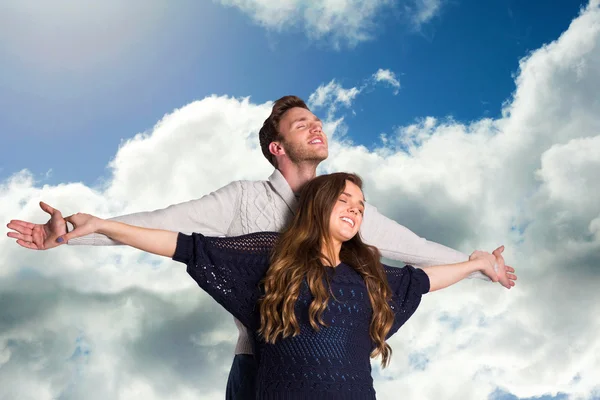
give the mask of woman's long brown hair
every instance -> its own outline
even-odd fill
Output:
[[[355,174],[335,173],[318,177],[307,183],[300,197],[298,211],[290,224],[281,234],[271,256],[271,264],[263,281],[265,294],[259,301],[261,324],[259,332],[268,343],[275,343],[276,339],[297,335],[301,332],[295,313],[295,307],[303,281],[306,279],[313,299],[309,307],[309,321],[314,330],[319,330],[321,326],[327,326],[321,318],[329,300],[329,280],[323,260],[331,260],[331,251],[324,255],[321,248],[331,249],[329,226],[330,216],[335,203],[344,190],[348,180],[362,189],[362,180]],[[390,307],[391,292],[384,269],[380,262],[380,253],[375,247],[366,245],[357,233],[351,240],[342,243],[339,260],[355,269],[364,279],[373,311],[370,326],[370,335],[375,347],[371,354],[372,359],[381,355],[383,368],[388,365],[392,350],[385,340],[394,320],[394,315]]]

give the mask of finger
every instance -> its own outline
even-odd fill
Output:
[[[517,276],[513,274],[508,273],[507,276],[509,279],[515,281],[513,280],[517,280]]]
[[[23,230],[32,230],[35,226],[35,224],[24,221],[18,220],[11,220],[7,225],[8,228],[24,233]]]
[[[12,232],[8,232],[7,235],[9,237],[15,239],[22,240],[28,242],[33,242],[33,239],[31,235],[27,235],[19,233]]]
[[[18,244],[21,246],[29,249],[38,250],[38,246],[31,242],[26,242],[22,240],[17,240],[17,244]]]
[[[504,245],[502,245],[500,246],[493,251],[492,254],[496,255],[500,255],[504,250]]]
[[[508,272],[514,273],[515,271],[515,269],[509,266],[505,265],[505,270]]]
[[[66,234],[61,236],[56,239],[56,242],[62,244],[67,244],[69,240],[73,239],[80,236],[78,233],[79,233],[76,228],[74,230]]]
[[[61,212],[57,210],[46,203],[45,203],[42,201],[39,202],[40,206],[42,209],[42,210],[46,212],[52,216],[55,212],[59,212],[59,213]]]

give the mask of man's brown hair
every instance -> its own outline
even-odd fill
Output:
[[[296,107],[303,108],[309,110],[309,108],[303,100],[296,96],[288,95],[276,100],[273,105],[271,114],[264,122],[262,127],[259,132],[259,140],[262,152],[265,158],[275,167],[277,167],[275,157],[269,150],[269,146],[271,142],[280,140],[279,125],[284,114],[289,110]]]

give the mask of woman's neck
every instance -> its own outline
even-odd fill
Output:
[[[321,253],[325,256],[322,261],[323,265],[327,265],[331,263],[330,267],[335,267],[341,263],[340,257],[341,247],[342,243],[337,241],[333,240],[331,244],[331,248],[328,248],[326,241],[322,244]]]

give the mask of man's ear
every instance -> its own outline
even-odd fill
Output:
[[[270,143],[269,148],[270,153],[274,155],[274,156],[278,156],[285,155],[285,150],[281,144],[280,142],[275,142],[275,141]]]

